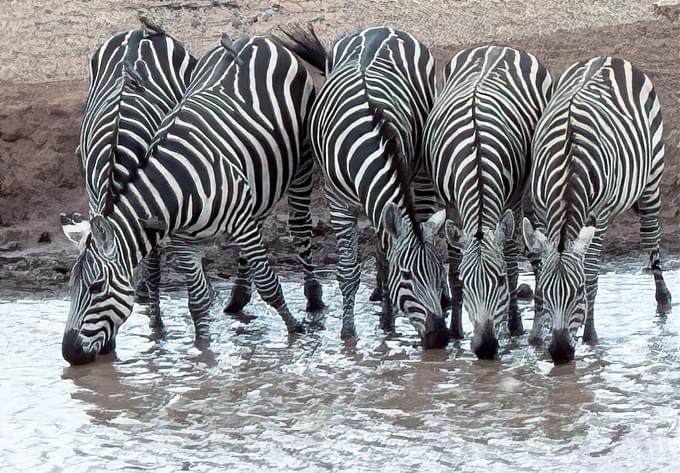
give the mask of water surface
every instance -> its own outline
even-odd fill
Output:
[[[578,346],[576,363],[554,368],[544,351],[527,345],[526,336],[504,342],[500,361],[477,361],[469,350],[469,339],[448,346],[447,350],[421,351],[415,333],[406,320],[398,319],[396,334],[387,335],[378,328],[378,305],[367,300],[371,289],[363,285],[357,298],[357,328],[360,339],[351,347],[339,341],[341,296],[334,280],[323,283],[328,308],[317,327],[290,344],[278,315],[257,298],[246,309],[248,317],[237,320],[220,314],[229,288],[221,288],[212,326],[211,349],[200,351],[193,347],[193,330],[183,293],[165,293],[161,305],[167,329],[163,339],[151,333],[143,308],[137,308],[118,336],[118,352],[85,367],[68,367],[61,357],[60,343],[68,306],[67,300],[0,301],[0,468],[4,471],[58,472],[117,471],[346,472],[487,471],[680,471],[680,307],[666,317],[656,315],[651,275],[627,272],[602,275],[596,308],[600,343],[596,347]],[[304,301],[300,287],[289,277],[283,287],[295,315],[303,316]],[[671,291],[680,302],[680,270],[665,275]],[[525,304],[525,328],[530,327],[532,311]]]

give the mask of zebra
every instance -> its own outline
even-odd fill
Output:
[[[123,183],[138,166],[164,116],[179,103],[189,83],[196,61],[186,50],[183,45],[145,17],[140,17],[142,29],[115,34],[101,45],[93,55],[90,64],[90,83],[76,156],[81,162],[85,176],[90,216],[101,214],[110,203],[109,197],[122,191]],[[189,288],[189,307],[192,312],[203,313],[210,307],[212,293],[197,252],[180,242],[170,241],[163,250],[177,262],[176,268],[185,275]],[[149,253],[140,267],[139,278],[150,302],[150,326],[162,327],[159,304],[159,290],[161,267],[161,252],[155,249]],[[68,223],[75,215],[61,215],[64,233],[70,232],[80,250],[90,231],[89,222],[85,221],[74,227]],[[75,228],[81,233],[72,233]]]
[[[287,46],[326,76],[310,114],[310,136],[315,156],[323,172],[330,213],[330,223],[336,235],[338,256],[337,277],[343,297],[342,339],[356,338],[354,319],[354,300],[360,282],[361,266],[358,261],[357,216],[363,211],[378,233],[382,254],[378,262],[387,266],[383,306],[382,327],[391,329],[394,305],[408,316],[419,334],[425,348],[442,347],[448,342],[448,333],[441,311],[440,299],[444,276],[443,265],[434,245],[434,237],[444,223],[444,211],[432,215],[422,226],[416,222],[416,210],[410,186],[414,176],[423,167],[420,152],[423,123],[432,103],[434,92],[434,62],[429,50],[409,34],[386,27],[370,28],[344,36],[327,52],[312,28],[307,32],[298,26],[282,30],[288,38]]]
[[[452,338],[462,338],[461,307],[464,302],[474,330],[471,346],[478,358],[491,359],[497,355],[499,325],[507,319],[510,335],[520,335],[523,329],[516,298],[518,271],[517,263],[519,250],[514,228],[519,229],[524,190],[530,168],[530,145],[535,126],[550,96],[552,81],[548,70],[532,54],[512,48],[492,45],[465,49],[457,53],[444,68],[445,80],[425,124],[424,143],[427,170],[432,177],[439,199],[445,203],[453,220],[447,220],[446,227],[450,258],[449,275],[453,298],[451,329]]]
[[[662,114],[653,83],[646,74],[624,59],[600,56],[573,64],[559,78],[551,100],[537,126],[532,145],[533,160],[530,178],[531,195],[536,229],[526,217],[523,222],[524,239],[528,248],[541,255],[542,265],[537,287],[541,292],[543,316],[552,321],[552,339],[548,350],[555,364],[573,361],[577,330],[584,324],[583,341],[590,344],[597,341],[594,319],[594,302],[597,291],[599,257],[609,219],[632,207],[639,215],[642,246],[648,252],[656,286],[656,300],[660,310],[670,305],[671,295],[664,282],[660,265],[659,245],[661,230],[659,223],[660,191],[664,154]],[[532,337],[538,337],[538,324],[535,320]]]
[[[294,55],[276,42],[259,36],[241,38],[233,44],[225,39],[200,60],[191,83],[180,103],[163,121],[138,167],[126,180],[122,189],[111,200],[105,212],[91,219],[92,233],[71,274],[71,305],[62,344],[63,357],[72,364],[90,362],[99,354],[114,349],[117,330],[130,314],[133,306],[132,272],[141,260],[167,235],[188,242],[223,234],[240,247],[243,271],[254,283],[263,299],[278,310],[290,333],[304,329],[287,308],[279,280],[268,264],[260,228],[261,222],[287,190],[291,232],[295,238],[305,273],[305,293],[311,307],[322,306],[322,288],[315,278],[311,250],[311,176],[313,163],[306,133],[306,121],[314,96],[311,74]]]

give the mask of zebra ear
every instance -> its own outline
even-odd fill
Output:
[[[76,247],[81,251],[84,247],[87,239],[91,232],[90,223],[89,221],[83,219],[81,214],[74,212],[69,214],[61,213],[59,214],[63,232],[67,239]]]
[[[447,242],[453,247],[461,251],[467,246],[468,239],[463,232],[452,220],[448,219],[445,224],[445,231]]]
[[[438,234],[444,224],[446,220],[446,210],[443,209],[438,211],[431,215],[429,219],[421,225],[424,240],[433,243],[437,234]]]
[[[113,228],[106,218],[100,215],[93,217],[90,223],[91,224],[92,236],[98,249],[99,249],[103,255],[109,258],[113,258],[115,255],[115,242]]]
[[[382,212],[381,219],[385,230],[390,236],[394,238],[398,238],[401,232],[401,227],[402,225],[400,213],[398,208],[393,202],[389,202],[385,207]]]
[[[576,254],[582,257],[584,256],[594,236],[596,230],[594,226],[587,226],[582,228],[577,239],[574,240],[572,248],[572,251]]]
[[[548,242],[546,236],[539,230],[534,229],[528,218],[524,216],[523,223],[523,233],[525,244],[529,252],[532,253],[541,254],[545,252],[548,247]]]
[[[497,226],[495,234],[495,241],[498,247],[502,247],[505,245],[505,241],[512,238],[514,234],[515,229],[513,211],[507,208],[501,220]]]

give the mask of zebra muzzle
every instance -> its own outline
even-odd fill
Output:
[[[80,365],[92,362],[96,356],[96,352],[92,351],[87,351],[82,347],[84,346],[83,341],[78,331],[74,329],[69,329],[64,335],[62,343],[62,355],[65,360],[72,365]]]
[[[443,348],[448,344],[449,334],[445,321],[442,317],[431,315],[426,319],[425,331],[422,337],[422,341],[424,349],[430,349]]]
[[[498,351],[499,344],[494,332],[493,323],[490,319],[476,327],[471,343],[471,349],[479,359],[483,359],[490,360],[495,359]]]
[[[569,329],[555,329],[552,333],[552,340],[549,348],[549,352],[552,358],[554,364],[561,364],[568,363],[574,360],[575,347],[573,339],[568,330]]]

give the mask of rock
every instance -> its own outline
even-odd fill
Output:
[[[533,296],[533,291],[529,285],[525,283],[523,283],[518,286],[517,291],[517,298],[520,300],[531,300]]]
[[[10,125],[9,126],[5,125],[2,130],[0,134],[1,139],[6,142],[10,143],[19,140],[22,136],[21,130],[18,126],[14,126]]]
[[[11,241],[13,242],[9,242],[2,246],[0,246],[0,252],[9,252],[16,251],[21,249],[21,245],[20,243],[16,241]]]
[[[677,21],[680,16],[680,0],[660,0],[653,4],[654,12],[658,15],[662,16],[672,21]]]
[[[199,20],[196,18],[195,18],[191,20],[191,24],[190,22],[192,28],[198,28],[201,24],[200,20]]]
[[[45,231],[46,232],[42,232],[38,240],[38,243],[47,244],[51,243],[51,237],[49,232]]]

